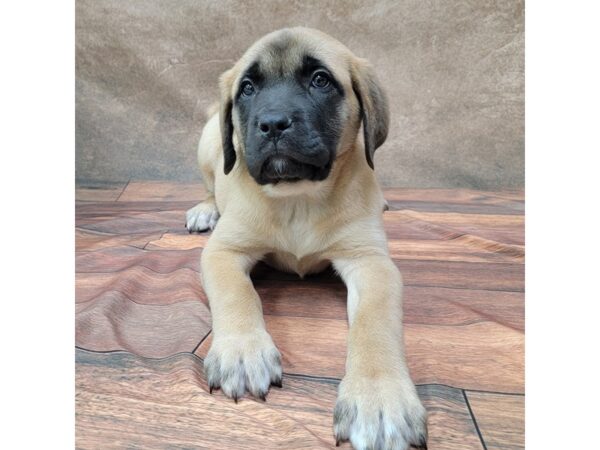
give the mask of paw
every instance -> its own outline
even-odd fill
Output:
[[[186,212],[186,228],[191,233],[195,231],[198,232],[214,229],[220,216],[216,206],[214,203],[209,201],[200,203]]]
[[[411,446],[422,449],[427,449],[427,414],[418,397],[414,386],[410,380],[402,381],[401,376],[375,379],[347,376],[341,381],[334,413],[334,433],[337,445],[341,441],[350,440],[355,450],[406,450]]]
[[[270,336],[265,330],[249,334],[229,336],[215,339],[204,362],[204,368],[210,391],[219,387],[225,395],[237,401],[247,390],[255,397],[264,400],[271,384],[281,388],[282,376],[281,357]]]

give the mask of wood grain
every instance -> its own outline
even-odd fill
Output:
[[[79,347],[110,353],[100,354],[77,350],[77,446],[85,448],[332,448],[331,415],[338,380],[344,375],[347,330],[345,286],[332,270],[303,279],[260,264],[252,271],[252,279],[261,298],[267,326],[282,353],[285,373],[284,389],[272,391],[266,404],[245,399],[237,406],[220,395],[206,395],[200,359],[207,352],[211,342],[208,303],[200,282],[200,256],[210,234],[188,234],[184,227],[184,213],[205,195],[200,185],[132,181],[127,185],[96,189],[78,187],[76,209],[76,342]],[[383,215],[391,256],[404,275],[404,314],[406,349],[410,370],[430,415],[430,449],[483,449],[471,413],[475,418],[488,449],[522,448],[523,424],[523,395],[524,389],[524,203],[521,191],[484,192],[470,190],[388,189],[384,193],[393,209]]]
[[[391,211],[385,214],[392,216],[404,217],[404,220],[411,220],[429,227],[436,226],[461,234],[468,234],[480,237],[501,243],[520,245],[524,245],[524,215],[473,214],[469,214],[450,212],[445,213],[429,212],[421,212],[409,210]]]
[[[197,299],[165,305],[140,305],[122,293],[115,291],[107,291],[92,301],[76,305],[76,345],[87,349],[99,351],[125,350],[146,357],[165,357],[181,352],[192,352],[211,328],[210,314],[207,307]]]
[[[153,305],[166,305],[181,301],[195,300],[207,303],[205,294],[201,286],[198,273],[188,268],[182,268],[166,273],[160,273],[141,265],[134,266],[115,272],[81,272],[76,274],[76,303],[79,304],[88,302],[98,298],[108,292],[118,292],[138,304]]]
[[[524,214],[523,191],[508,191],[496,192],[478,191],[466,189],[455,189],[451,190],[441,189],[411,189],[387,188],[385,192],[385,197],[392,209],[407,209],[426,212],[448,212],[488,214],[517,215]]]
[[[94,232],[89,230],[79,229],[75,229],[76,252],[91,252],[111,247],[117,247],[125,245],[142,249],[146,247],[151,241],[159,239],[163,233],[137,234],[132,234],[118,235]]]
[[[401,259],[403,260],[394,260],[402,274],[405,286],[418,286],[443,287],[461,289],[469,289],[523,292],[525,287],[524,278],[524,264],[490,263],[485,264],[456,261],[426,261]]]
[[[86,220],[82,217],[79,221],[76,221],[77,226],[89,230],[106,233],[121,234],[131,234],[142,233],[163,232],[179,230],[182,231],[185,229],[185,215],[179,210],[173,211],[160,211],[149,213],[143,213],[122,217],[110,217],[106,216],[94,221]]]
[[[205,197],[206,191],[201,183],[180,183],[153,181],[130,181],[119,198],[120,202],[141,201],[194,201],[198,202]]]
[[[115,273],[123,271],[136,266],[143,267],[157,273],[170,273],[180,269],[186,268],[199,273],[200,259],[201,252],[195,249],[191,250],[177,250],[169,251],[167,255],[163,252],[140,249],[126,245],[123,246],[107,248],[100,252],[86,252],[76,253],[76,269],[78,273]]]
[[[123,191],[127,183],[125,181],[120,183],[97,183],[77,186],[75,192],[76,200],[81,201],[116,201]]]
[[[348,327],[346,320],[322,319],[299,317],[271,316],[265,315],[266,326],[281,354],[284,373],[342,379],[345,369],[346,342]],[[205,358],[212,342],[212,335],[201,344],[196,353],[199,357]]]
[[[164,359],[145,359],[125,353],[100,354],[76,350],[76,446],[80,449],[115,448],[176,449],[190,448],[201,449],[270,449],[285,448],[302,449],[335,448],[332,433],[332,414],[338,382],[285,376],[282,389],[272,389],[265,402],[243,397],[237,405],[217,391],[212,395],[208,394],[201,360],[189,354],[180,354]],[[440,386],[418,386],[419,394],[429,413],[429,448],[433,450],[462,450],[482,448],[461,390]],[[351,448],[346,442],[339,448]]]
[[[524,389],[524,361],[523,357],[524,335],[519,331],[491,322],[483,321],[461,326],[405,325],[405,340],[407,359],[413,380],[419,384],[436,383],[472,389],[522,393]],[[341,379],[345,372],[346,342],[348,329],[346,320],[318,319],[303,317],[286,317],[265,315],[266,326],[282,355],[284,373],[289,373]],[[198,356],[205,357],[213,340],[210,335],[197,350]]]
[[[524,261],[524,250],[522,246],[501,244],[481,238],[464,235],[448,240],[421,240],[389,239],[388,244],[391,257],[395,259],[405,259],[435,261],[451,261],[485,263],[490,262],[497,262],[520,263]]]
[[[525,425],[524,420],[525,396],[503,395],[493,393],[475,392],[466,391],[467,397],[488,450],[516,450],[525,448]]]

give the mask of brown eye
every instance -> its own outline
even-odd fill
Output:
[[[312,86],[316,87],[317,88],[325,88],[329,86],[330,82],[330,80],[327,74],[323,72],[317,72],[313,77],[313,78],[311,82]]]
[[[253,95],[255,91],[254,87],[250,81],[244,81],[241,87],[241,91],[244,96],[248,96],[248,97]]]

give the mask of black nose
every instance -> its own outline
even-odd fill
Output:
[[[261,116],[258,121],[258,126],[261,133],[265,136],[269,138],[276,138],[280,137],[283,132],[291,126],[292,120],[286,115],[282,113],[269,113]]]

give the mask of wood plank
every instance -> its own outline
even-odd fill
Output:
[[[103,233],[118,234],[127,234],[144,233],[185,231],[185,215],[179,210],[173,211],[156,211],[138,214],[130,214],[124,217],[106,216],[100,216],[90,220],[83,217],[81,215],[76,218],[76,226],[84,229]]]
[[[418,388],[430,412],[430,448],[481,448],[461,390],[430,384],[435,382],[472,390],[467,394],[489,448],[519,448],[518,429],[519,403],[501,406],[513,398],[474,390],[523,393],[524,311],[524,228],[522,191],[488,192],[465,190],[389,190],[384,193],[404,210],[386,212],[383,217],[393,259],[402,272],[405,283],[404,316],[407,353],[411,374],[417,383],[430,383]],[[76,259],[76,325],[78,345],[104,351],[124,349],[149,357],[170,357],[159,362],[134,358],[133,372],[138,364],[155,381],[164,375],[163,383],[180,384],[186,372],[195,390],[203,381],[190,379],[199,370],[180,362],[180,352],[191,352],[210,328],[210,317],[199,277],[199,258],[211,233],[189,235],[183,225],[186,210],[202,197],[194,186],[163,183],[133,183],[125,198],[93,197],[77,202]],[[259,264],[251,275],[262,301],[267,325],[282,353],[286,379],[296,384],[294,395],[276,397],[285,390],[272,392],[266,404],[250,401],[240,402],[262,406],[250,413],[262,419],[253,423],[256,429],[252,442],[236,441],[240,448],[276,448],[294,444],[288,438],[267,427],[273,417],[291,430],[303,427],[298,438],[307,440],[307,448],[331,448],[331,415],[337,382],[344,374],[347,329],[345,286],[331,270],[302,279]],[[181,430],[177,416],[188,400],[170,404],[168,397],[155,399],[168,405],[164,416],[157,405],[150,414],[150,432],[144,430],[145,418],[112,422],[111,414],[128,414],[106,404],[122,400],[112,396],[117,383],[106,378],[106,391],[86,394],[92,408],[81,417],[86,428],[80,448],[98,448],[96,439],[109,439],[105,442],[133,442],[129,447],[168,448],[226,448],[206,427],[192,430],[210,437],[201,441]],[[149,397],[142,388],[136,398],[137,385],[122,402],[141,412]],[[206,410],[215,406],[201,402],[183,413],[207,418]],[[239,409],[214,414],[214,419],[239,420]],[[327,377],[329,381],[292,379],[289,373]],[[511,411],[508,418],[498,417],[493,405]],[[210,344],[210,336],[196,351],[204,356]],[[322,392],[322,385],[333,387],[329,397]],[[269,401],[278,398],[282,401],[270,410]],[[106,366],[115,369],[116,360],[108,358]],[[190,390],[186,398],[200,399]],[[264,433],[277,435],[265,442]],[[121,382],[127,371],[119,369]],[[320,403],[325,395],[329,404]]]
[[[197,249],[187,250],[175,250],[167,252],[141,249],[125,245],[118,247],[110,247],[94,252],[76,252],[76,273],[92,272],[109,273],[116,273],[137,266],[143,267],[158,273],[167,273],[186,268],[199,273],[201,251]]]
[[[462,234],[468,234],[500,243],[519,245],[524,245],[524,215],[474,214],[420,212],[409,210],[403,210],[401,211],[389,211],[385,213],[394,219],[389,220],[408,221],[412,221],[416,223],[420,223],[425,227],[440,227],[450,232]]]
[[[525,448],[525,396],[505,395],[492,393],[476,392],[467,391],[466,394],[476,421],[488,450],[516,450]]]
[[[206,296],[202,288],[198,273],[188,268],[183,268],[165,273],[160,273],[149,269],[143,266],[134,265],[134,266],[115,272],[102,273],[104,272],[76,273],[76,303],[80,304],[92,301],[107,292],[117,292],[139,304],[154,305],[166,305],[178,302],[194,300],[207,304]]]
[[[191,233],[193,234],[185,233],[181,234],[171,233],[163,233],[160,237],[149,242],[146,249],[151,250],[187,250],[205,248],[211,233],[209,232],[204,232],[202,233]]]
[[[434,385],[417,386],[417,390],[428,413],[428,430],[429,434],[428,449],[433,450],[472,450],[483,449],[482,445],[469,412],[461,390],[444,386]]]
[[[282,389],[272,389],[265,402],[242,397],[238,404],[223,397],[219,391],[212,395],[208,394],[200,360],[191,355],[181,354],[162,360],[143,359],[126,353],[98,354],[77,350],[76,355],[76,446],[81,449],[110,448],[114,445],[120,448],[143,448],[154,449],[175,448],[222,449],[334,448],[335,444],[332,434],[332,414],[338,383],[317,379],[311,380],[285,376]],[[460,390],[439,386],[418,386],[418,392],[429,413],[429,449],[434,450],[464,450],[481,448],[477,434]],[[340,448],[351,448],[345,442]]]
[[[411,286],[405,286],[403,298],[404,324],[459,326],[487,321],[494,322],[518,331],[524,332],[524,293],[481,290],[474,290]],[[346,320],[346,288],[341,281],[328,283],[306,280],[289,281],[271,280],[255,280],[255,287],[262,301],[263,312],[268,315]]]
[[[479,191],[467,189],[411,189],[389,188],[384,190],[385,197],[391,209],[401,210],[406,209],[425,212],[444,212],[490,214],[511,215],[521,215],[524,211],[524,195],[522,191],[510,191],[500,192]]]
[[[116,201],[123,191],[127,183],[125,182],[116,182],[114,183],[98,183],[84,184],[78,183],[76,186],[75,195],[76,201]]]
[[[389,237],[388,245],[392,258],[399,259],[438,260],[453,261],[478,262],[509,262],[524,263],[524,246],[503,244],[472,236],[458,234],[450,239],[434,239],[432,235],[418,236],[426,239],[415,239],[407,236],[412,230],[395,230],[394,237]],[[148,244],[147,249],[162,250],[184,250],[205,247],[210,236],[211,232],[189,234],[182,232],[178,233],[165,233]],[[398,233],[403,237],[397,238]]]
[[[405,344],[408,364],[415,383],[437,383],[474,390],[484,390],[508,393],[524,393],[524,334],[520,332],[493,322],[485,321],[462,326],[442,326],[405,324]]]
[[[334,448],[331,432],[321,419],[327,416],[325,409],[331,410],[335,386],[324,385],[328,394],[314,400],[315,405],[305,409],[294,418],[270,404],[294,404],[293,398],[307,399],[302,392],[304,382],[287,381],[285,389],[272,392],[267,403],[244,399],[237,404],[218,395],[208,394],[200,360],[188,354],[177,355],[165,360],[143,360],[127,354],[96,355],[78,351],[77,356],[76,389],[76,443],[78,448],[107,448],[115,443],[122,448],[143,448],[147,449],[186,448],[210,449],[223,448],[257,449],[264,448]],[[310,429],[305,423],[310,416],[314,424]]]
[[[520,215],[523,213],[524,205],[517,202],[506,202],[511,204],[510,206],[502,205],[487,205],[467,204],[441,203],[410,201],[388,201],[388,206],[391,211],[397,211],[408,210],[424,212],[456,213],[479,214],[508,215]]]
[[[210,329],[211,323],[209,309],[199,300],[192,300],[163,305],[141,305],[119,291],[106,291],[91,301],[76,306],[76,345],[83,348],[100,351],[126,350],[141,356],[152,357],[166,357],[181,352],[192,352]]]
[[[163,233],[136,234],[116,235],[100,233],[82,229],[75,229],[76,252],[91,252],[111,247],[117,247],[125,245],[142,249],[150,242],[159,239]]]
[[[308,280],[286,281],[270,280],[272,281],[255,280],[254,285],[262,301],[262,306],[264,314],[275,316],[316,318],[346,320],[346,305],[347,291],[345,286],[341,281],[328,283]]]
[[[524,272],[524,265],[519,263],[512,264],[506,263],[488,263],[484,264],[478,263],[455,261],[426,261],[401,259],[394,261],[402,274],[405,286],[420,286],[441,287],[463,289],[492,290],[518,292],[523,292],[525,287]]]
[[[492,262],[524,263],[524,247],[514,245],[502,244],[475,237],[463,235],[451,240],[422,240],[388,239],[388,246],[392,259],[405,259],[439,261],[455,261],[485,263]]]
[[[391,187],[383,190],[386,199],[396,201],[418,201],[434,203],[478,204],[500,204],[508,200],[516,202],[523,203],[525,194],[523,190],[517,189],[510,190],[488,191],[460,188],[449,189],[445,188],[395,188]]]
[[[203,186],[200,182],[194,183],[177,183],[166,181],[133,181],[128,184],[119,200],[123,202],[134,201],[192,201],[199,202],[206,196],[206,192]]]
[[[444,326],[405,324],[405,341],[407,360],[414,382],[421,384],[436,383],[471,389],[513,393],[522,393],[524,389],[524,361],[523,357],[524,341],[523,333],[493,322],[483,321],[463,326]],[[289,373],[341,379],[345,372],[346,344],[348,331],[347,321],[343,320],[275,316],[265,315],[266,326],[281,353],[284,372]],[[205,357],[213,340],[210,335],[195,352],[198,356]]]
[[[329,377],[341,379],[345,371],[346,342],[348,326],[345,320],[276,316],[265,315],[266,326],[281,354],[284,373],[321,377]],[[204,358],[209,351],[212,340],[212,333],[196,351],[197,355]]]
[[[405,286],[440,287],[459,289],[494,290],[512,292],[524,292],[524,265],[520,263],[488,263],[484,264],[458,261],[447,261],[409,260],[394,260],[402,274]],[[252,279],[266,281],[275,280],[284,281],[296,281],[301,280],[297,275],[278,271],[260,262],[252,271]],[[339,277],[335,276],[332,271],[326,271],[321,273],[308,276],[304,279],[321,282],[339,283]]]
[[[91,218],[99,216],[126,217],[143,213],[166,211],[179,211],[183,213],[188,209],[195,205],[196,201],[120,201],[99,201],[95,202],[76,202],[76,215],[85,218]]]
[[[457,326],[467,325],[487,321],[493,322],[520,332],[524,332],[525,323],[524,312],[524,294],[520,292],[508,292],[484,290],[458,289],[412,286],[405,286],[403,303],[404,317],[404,324],[424,325]]]

